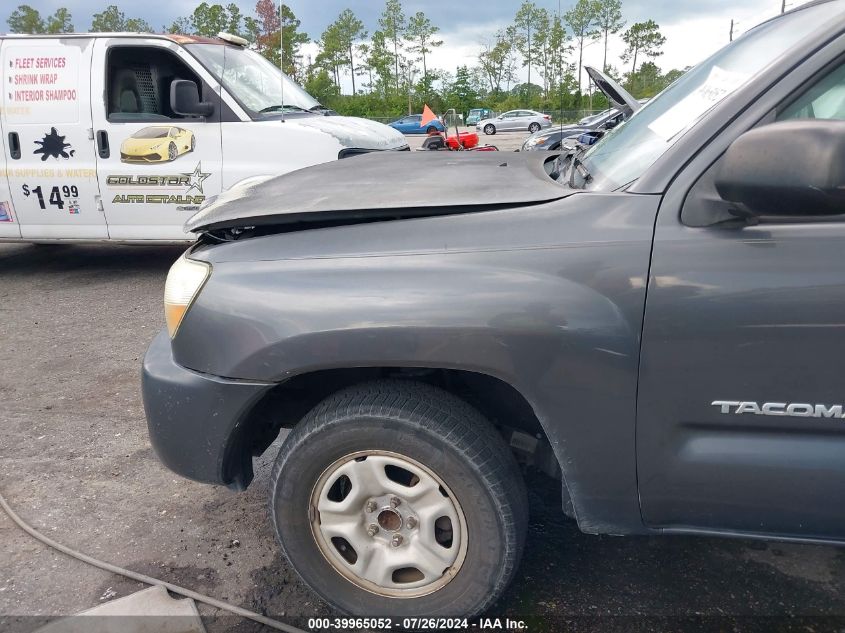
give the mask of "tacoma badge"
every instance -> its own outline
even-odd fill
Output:
[[[722,414],[742,414],[749,413],[758,415],[827,418],[845,418],[842,404],[828,406],[823,404],[766,402],[761,405],[755,402],[727,401],[712,401],[711,406],[719,407]]]

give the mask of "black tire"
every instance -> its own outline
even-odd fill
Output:
[[[306,584],[340,611],[361,616],[475,616],[487,610],[510,583],[521,558],[528,521],[528,506],[524,482],[512,453],[490,423],[470,405],[447,392],[426,384],[395,380],[385,380],[354,386],[332,395],[307,414],[286,439],[277,456],[271,475],[270,509],[275,531],[287,559]],[[309,516],[314,486],[331,465],[357,451],[388,451],[416,461],[437,475],[451,491],[466,517],[466,551],[460,568],[451,580],[430,594],[400,598],[370,593],[339,573],[319,550]]]
[[[488,124],[484,126],[483,130],[486,135],[495,135],[496,133],[496,129],[494,125],[492,124]]]
[[[537,122],[533,122],[529,125],[528,129],[532,134],[538,132],[541,128],[540,124],[536,123]]]
[[[175,143],[171,142],[168,147],[168,161],[173,161],[178,155],[178,151]]]
[[[433,133],[438,131],[436,127],[434,126],[430,126],[426,128],[426,134],[433,134]]]

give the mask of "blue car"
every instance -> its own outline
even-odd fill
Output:
[[[389,124],[390,126],[404,134],[427,134],[434,131],[445,132],[445,126],[438,120],[429,121],[423,128],[420,124],[422,119],[422,114],[416,114],[403,117]]]

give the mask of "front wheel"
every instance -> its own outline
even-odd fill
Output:
[[[538,132],[541,128],[540,124],[535,122],[532,122],[529,126],[529,132],[534,133]]]
[[[501,595],[515,572],[522,551],[528,516],[524,483],[512,454],[494,428],[472,406],[446,392],[425,384],[400,381],[380,381],[346,389],[330,397],[311,411],[289,435],[279,452],[271,476],[271,512],[278,539],[290,563],[308,585],[339,610],[359,616],[472,616],[483,612]]]
[[[496,131],[495,125],[491,124],[486,124],[483,130],[485,134],[490,135],[495,135]]]

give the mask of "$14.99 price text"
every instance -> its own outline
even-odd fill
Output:
[[[23,195],[28,198],[35,195],[41,209],[46,209],[48,204],[57,208],[63,211],[66,202],[78,208],[77,200],[79,195],[78,187],[74,185],[53,186],[49,191],[43,190],[41,185],[31,187],[25,183],[22,187]]]

